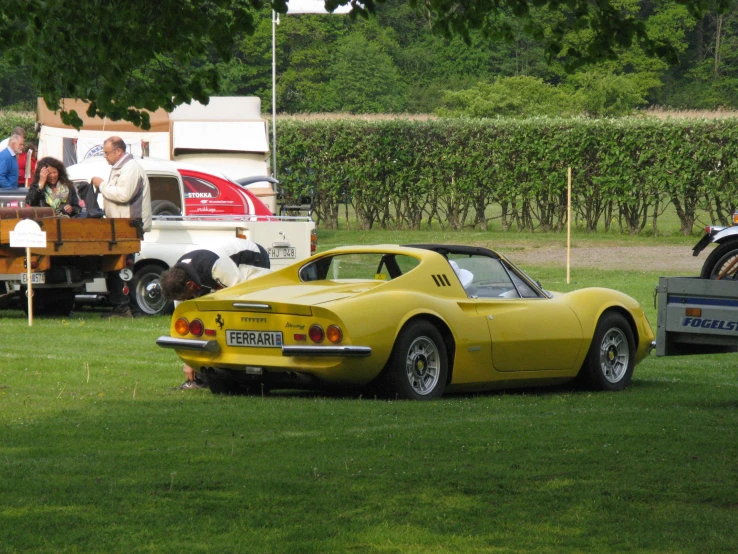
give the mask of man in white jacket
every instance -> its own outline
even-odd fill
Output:
[[[270,272],[270,261],[268,253],[264,247],[247,239],[233,238],[213,245],[208,245],[207,249],[194,250],[183,255],[174,266],[162,273],[160,281],[162,295],[169,300],[180,301],[199,297],[214,291],[235,285]],[[183,370],[187,381],[178,388],[183,390],[200,388],[204,385],[193,368],[185,364]]]
[[[112,167],[107,181],[99,177],[93,177],[90,182],[103,195],[105,215],[109,218],[129,218],[140,221],[142,233],[151,229],[151,202],[149,181],[144,171],[131,154],[126,152],[126,144],[120,137],[114,136],[107,139],[103,145],[103,156]],[[113,309],[112,314],[105,314],[110,317],[133,317],[130,309],[127,285],[121,278],[118,271],[110,271],[105,278]]]

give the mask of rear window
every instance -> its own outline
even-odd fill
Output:
[[[180,197],[180,185],[178,180],[174,177],[149,175],[150,193],[152,203],[156,201],[169,201],[181,211],[182,209]]]
[[[339,254],[318,259],[304,266],[300,271],[299,275],[301,280],[306,282],[324,280],[372,280],[389,281],[409,272],[419,264],[419,260],[411,256],[376,253],[354,253],[350,254]]]

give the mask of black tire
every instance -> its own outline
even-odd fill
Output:
[[[34,315],[43,316],[58,316],[67,317],[73,312],[75,304],[75,289],[59,289],[39,289],[33,290],[33,311]],[[26,286],[21,289],[21,307],[24,313],[28,314],[28,306],[26,292]]]
[[[172,313],[174,308],[174,303],[165,299],[161,294],[160,279],[161,275],[165,269],[161,266],[154,264],[148,264],[142,266],[135,271],[133,278],[130,284],[130,289],[131,307],[138,312],[147,315],[164,315]]]
[[[710,253],[703,265],[700,277],[704,279],[716,279],[720,273],[726,269],[731,264],[738,259],[738,240],[734,240],[720,244]],[[735,279],[737,271],[731,271],[731,274],[723,278]],[[738,270],[738,263],[736,263],[733,270]]]
[[[382,375],[383,384],[381,388],[399,398],[418,400],[430,400],[440,398],[445,388],[448,375],[448,360],[446,346],[438,329],[427,321],[418,320],[408,324],[400,333],[394,344],[391,355]]]
[[[163,215],[180,216],[181,212],[179,208],[173,203],[169,201],[163,200],[156,200],[151,202],[151,211],[152,215]]]
[[[630,384],[634,368],[636,350],[634,336],[630,326],[623,315],[615,312],[605,312],[597,324],[592,342],[579,375],[581,383],[589,388],[606,391],[619,391],[624,389]]]

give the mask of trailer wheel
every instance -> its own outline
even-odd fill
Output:
[[[730,269],[729,274],[723,277],[725,279],[735,279],[738,272],[738,241],[734,240],[718,245],[710,254],[703,265],[700,277],[704,279],[717,279],[720,274],[726,270]],[[735,262],[732,269],[729,267]]]
[[[136,270],[130,286],[131,304],[134,309],[139,312],[146,315],[163,315],[171,313],[174,307],[173,302],[169,301],[161,294],[160,277],[165,268],[155,264],[147,264]]]

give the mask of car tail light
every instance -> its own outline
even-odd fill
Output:
[[[342,332],[340,328],[335,325],[331,325],[327,328],[326,335],[329,341],[335,344],[341,343],[342,338]]]
[[[179,318],[174,325],[175,330],[178,334],[183,336],[189,333],[189,323],[187,319],[183,318]]]
[[[738,224],[738,211],[737,211],[733,213],[733,217],[732,218],[733,224]]]
[[[189,329],[190,333],[198,337],[202,335],[204,331],[204,326],[201,320],[195,318],[189,325]]]
[[[311,244],[310,248],[311,254],[316,252],[317,250],[317,232],[314,228],[311,233]]]
[[[325,336],[323,328],[319,325],[315,324],[310,327],[308,334],[311,340],[316,343],[319,343],[323,341]]]

